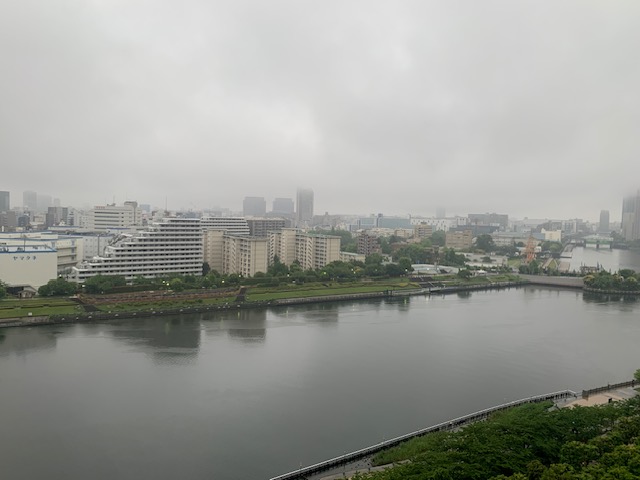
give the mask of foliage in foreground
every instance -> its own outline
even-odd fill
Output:
[[[555,480],[640,479],[640,401],[637,397],[631,400],[593,407],[578,407],[571,409],[549,410],[550,403],[524,405],[496,415],[489,421],[471,425],[458,432],[436,433],[410,441],[375,457],[376,465],[410,460],[405,463],[381,472],[355,475],[357,480],[452,480],[479,479],[506,480]]]

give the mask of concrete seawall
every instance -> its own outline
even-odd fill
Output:
[[[520,277],[525,280],[530,284],[565,288],[573,288],[582,289],[584,286],[584,282],[582,277],[547,276],[539,275],[532,275],[520,274]]]
[[[454,430],[475,422],[486,420],[492,414],[512,408],[520,405],[550,401],[556,402],[565,400],[569,398],[578,398],[578,394],[570,390],[561,391],[527,398],[502,404],[460,417],[388,440],[372,446],[343,455],[306,467],[271,478],[270,480],[305,480],[310,476],[368,457],[387,449],[394,447],[408,440],[434,432]]]

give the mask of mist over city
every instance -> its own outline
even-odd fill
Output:
[[[0,157],[3,165],[0,187],[18,200],[26,190],[47,194],[77,208],[131,200],[173,210],[224,207],[240,212],[244,196],[293,197],[298,186],[315,189],[317,212],[339,214],[434,215],[436,206],[445,206],[449,213],[506,212],[517,218],[581,218],[595,222],[603,208],[619,219],[622,195],[638,189],[639,64],[633,60],[640,35],[635,23],[640,7],[636,2],[565,1],[345,2],[168,1],[86,2],[25,0],[0,5],[0,51],[4,69],[0,84]]]
[[[552,0],[272,0],[18,0],[0,2],[0,454],[2,479],[307,480],[479,480],[640,478],[640,348],[640,82],[638,1]]]

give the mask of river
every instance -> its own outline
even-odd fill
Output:
[[[640,272],[640,253],[630,250],[610,249],[606,246],[602,246],[599,250],[593,246],[588,247],[577,247],[573,249],[569,267],[571,271],[579,272],[581,266],[595,266],[600,265],[606,270],[616,271],[619,269],[631,269]]]
[[[634,299],[606,300],[577,291],[525,287],[506,290],[302,306],[84,324],[0,330],[0,458],[3,479],[61,478],[70,479],[264,479],[448,419],[506,401],[568,388],[576,390],[627,380],[640,365],[640,302]]]

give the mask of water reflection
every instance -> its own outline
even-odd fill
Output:
[[[8,356],[12,354],[19,356],[34,352],[55,349],[57,345],[57,332],[46,330],[39,328],[14,328],[0,333],[0,356]]]
[[[200,324],[199,317],[194,315],[180,315],[152,318],[139,319],[134,323],[122,324],[122,328],[118,325],[108,331],[115,338],[143,349],[155,362],[175,364],[192,361],[197,357],[200,346]]]
[[[267,313],[266,309],[240,309],[233,311],[227,311],[221,312],[213,318],[214,322],[213,328],[208,328],[207,332],[215,335],[221,332],[226,332],[229,338],[239,341],[246,344],[257,343],[263,343],[266,339],[266,331]]]
[[[403,296],[400,296],[388,298],[385,300],[385,304],[395,306],[399,312],[406,313],[409,309],[411,302],[412,297],[407,295]]]
[[[635,306],[639,301],[638,297],[633,295],[621,295],[603,294],[591,292],[583,292],[583,302],[590,304],[606,305],[610,307],[618,305],[618,306],[629,307]],[[631,308],[624,308],[625,312]]]

